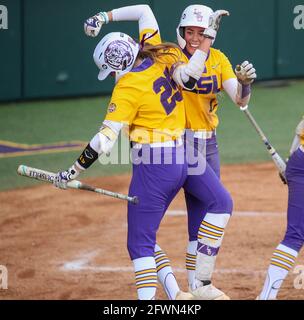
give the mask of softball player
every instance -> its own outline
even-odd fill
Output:
[[[195,87],[191,90],[183,90],[186,112],[186,128],[190,129],[190,139],[194,139],[195,148],[200,148],[206,144],[206,158],[208,163],[207,168],[211,167],[216,175],[220,177],[220,169],[215,130],[218,124],[218,119],[216,114],[217,106],[216,94],[224,89],[235,103],[241,106],[246,105],[250,98],[250,84],[256,77],[255,70],[252,65],[247,62],[242,63],[242,71],[237,73],[237,79],[226,56],[218,50],[211,48],[206,57],[203,71],[199,76]],[[211,299],[226,296],[219,292],[213,294],[209,286],[217,254],[223,238],[225,228],[229,219],[229,205],[222,211],[211,213],[208,207],[210,199],[203,201],[204,197],[194,197],[187,189],[201,189],[198,178],[193,176],[188,179],[189,183],[184,185],[188,216],[189,243],[187,252],[186,263],[190,291],[199,299]],[[101,12],[85,22],[85,33],[90,36],[97,36],[102,24],[112,21],[120,21],[135,20],[139,21],[139,29],[141,37],[146,34],[153,37],[148,41],[155,44],[162,43],[156,21],[152,11],[147,5],[138,5],[113,10],[107,13]],[[183,51],[183,61],[187,62],[192,56],[196,54],[199,42],[203,36],[204,30],[208,27],[209,19],[213,12],[210,8],[200,5],[186,7],[183,13],[177,31],[178,42]],[[175,295],[169,291],[177,291],[172,273],[168,259],[159,247],[155,255],[161,254],[164,258],[165,267],[157,273],[169,297]],[[196,261],[197,253],[199,258],[198,267],[205,266],[205,271],[196,270],[196,278],[203,280],[198,282],[195,278]],[[144,30],[142,26],[144,21],[154,21],[154,26]],[[196,290],[202,282],[206,285],[205,290]],[[177,71],[177,83],[182,82],[183,76],[179,76]],[[201,246],[205,248],[210,247],[211,251],[204,251]],[[213,33],[213,42],[216,36],[216,32]],[[223,198],[230,198],[226,194]],[[196,241],[199,234],[199,243]],[[206,217],[203,221],[201,216]],[[215,180],[213,176],[210,180]],[[163,283],[165,278],[167,282]]]
[[[207,162],[220,179],[220,162],[216,135],[216,131],[219,121],[216,112],[218,108],[217,94],[223,90],[227,93],[233,102],[238,106],[244,106],[248,104],[250,99],[250,87],[256,76],[255,70],[252,64],[245,60],[241,65],[241,71],[235,74],[227,57],[218,49],[210,48],[209,54],[205,64],[205,69],[197,83],[195,89],[191,91],[183,91],[186,111],[186,127],[189,129],[187,135],[194,138],[196,148],[205,147],[206,157]],[[178,26],[176,30],[178,43],[184,53],[184,61],[186,62],[197,51],[197,44],[202,35],[202,33],[208,24],[209,17],[213,12],[211,8],[201,5],[190,5],[183,12]],[[199,217],[201,212],[207,214],[207,209],[204,203],[197,201],[185,188],[185,195],[188,217],[188,223],[189,241],[186,256],[186,267],[188,271],[188,280],[190,288],[195,284],[195,268],[197,243],[196,238],[197,230],[201,222]],[[220,229],[223,233],[226,223],[221,223],[217,221],[218,217],[212,224],[213,228],[208,227],[208,236],[213,238],[217,234]],[[220,232],[222,238],[224,234]],[[204,227],[206,231],[206,225]]]
[[[185,80],[184,86],[194,83],[192,76],[196,76],[196,69],[200,74],[203,69],[203,63],[212,39],[206,37],[214,32],[215,23],[204,31],[205,36],[200,43],[198,53],[185,65],[180,65],[178,59],[181,50],[169,44],[152,45],[141,47],[128,35],[121,33],[110,33],[99,42],[94,52],[94,60],[100,71],[97,79],[103,80],[110,74],[115,73],[116,84],[112,95],[107,114],[99,133],[94,136],[73,166],[67,170],[58,173],[54,182],[55,186],[65,189],[68,181],[76,178],[81,171],[87,169],[97,159],[100,154],[110,152],[123,125],[128,124],[132,150],[133,173],[129,191],[129,195],[137,195],[140,200],[138,205],[128,204],[128,251],[134,266],[138,299],[151,299],[155,297],[157,280],[156,263],[154,256],[154,251],[156,244],[156,233],[165,211],[176,194],[185,183],[187,176],[187,165],[183,143],[181,138],[185,127],[185,113],[183,99],[179,88],[173,80],[176,74],[182,75]],[[222,189],[214,194],[220,198]],[[207,175],[205,182],[206,186],[210,182]],[[221,16],[220,12],[215,18],[214,23]],[[199,196],[194,189],[193,196]],[[160,160],[160,164],[155,163]]]
[[[304,116],[296,129],[296,133],[290,152],[290,157],[287,163],[286,172],[286,176],[289,193],[288,198],[287,221],[287,229],[283,240],[276,248],[273,253],[265,281],[262,291],[258,297],[259,300],[272,300],[276,298],[280,288],[289,271],[293,268],[296,258],[304,243],[304,159]]]

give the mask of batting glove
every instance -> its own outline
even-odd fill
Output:
[[[247,61],[244,61],[242,64],[237,66],[235,70],[236,75],[239,82],[244,85],[248,85],[250,84],[257,78],[256,71],[252,64]]]
[[[94,15],[94,16],[87,19],[84,24],[84,31],[86,35],[91,37],[95,37],[98,35],[103,24],[107,24],[109,22],[109,18],[107,13],[105,12],[101,12]]]
[[[218,10],[211,14],[211,15],[209,19],[209,27],[203,31],[205,32],[203,33],[206,38],[215,39],[219,28],[219,26],[222,16],[229,16],[229,12],[225,10]]]
[[[79,174],[79,173],[75,167],[74,164],[72,167],[65,171],[62,171],[57,173],[53,182],[54,186],[61,189],[67,189],[67,185],[68,181],[75,179]]]

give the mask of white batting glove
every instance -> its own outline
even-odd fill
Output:
[[[105,12],[101,12],[94,15],[94,16],[87,19],[84,24],[84,31],[86,35],[91,37],[95,37],[98,35],[103,24],[107,24],[109,22],[109,18],[107,13]]]
[[[53,182],[54,186],[61,189],[67,189],[67,185],[68,181],[75,179],[79,174],[78,170],[76,169],[74,165],[72,167],[65,171],[62,171],[57,173]]]
[[[241,65],[237,65],[235,72],[238,80],[241,84],[246,85],[253,83],[253,81],[257,78],[256,71],[252,64],[247,61],[244,61]]]
[[[206,38],[215,39],[219,28],[219,26],[222,16],[228,16],[230,15],[228,11],[224,10],[217,10],[210,16],[209,21],[209,27],[203,31],[205,32],[203,33]]]

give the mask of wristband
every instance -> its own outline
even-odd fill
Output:
[[[103,17],[105,25],[106,24],[110,23],[109,22],[109,18],[107,12],[99,12],[99,15]]]
[[[81,168],[86,169],[90,167],[98,158],[98,153],[88,144],[80,156],[77,160],[77,163]]]

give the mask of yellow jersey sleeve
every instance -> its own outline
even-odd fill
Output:
[[[221,70],[222,82],[226,81],[227,80],[232,78],[236,78],[236,76],[234,72],[231,64],[229,60],[225,54],[221,52],[220,51],[221,55],[221,58],[220,56],[221,62]]]
[[[125,77],[120,79],[114,88],[105,119],[106,120],[121,122],[128,125],[132,123],[137,113],[139,105],[138,104],[138,89],[131,84],[127,85],[125,80],[129,77]]]
[[[140,35],[139,39],[141,44],[145,38],[145,43],[147,43],[153,45],[158,45],[162,43],[162,42],[159,30],[147,29],[145,29],[140,31]]]

